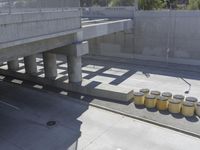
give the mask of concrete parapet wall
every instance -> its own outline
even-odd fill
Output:
[[[89,18],[113,18],[111,19],[116,18],[133,18],[135,10],[135,7],[84,7],[86,8],[82,8],[82,17]]]
[[[13,14],[9,15],[9,14],[0,15],[0,44],[3,43],[20,40],[34,37],[63,32],[75,29],[79,29],[81,27],[80,16],[80,10],[76,10],[71,10],[65,11],[49,12],[25,13]]]
[[[163,61],[167,61],[171,62],[189,64],[200,65],[200,43],[199,45],[200,33],[199,27],[200,25],[200,11],[139,11],[135,13],[134,22],[134,26],[132,30],[128,30],[94,39],[90,41],[90,54],[95,55],[115,56],[117,57],[132,58],[145,59]]]

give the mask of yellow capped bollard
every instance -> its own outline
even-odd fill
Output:
[[[198,101],[198,99],[194,97],[186,97],[186,101],[194,103],[196,105]]]
[[[161,93],[158,91],[151,91],[151,93],[149,94],[156,96],[156,98],[160,96]]]
[[[169,102],[168,108],[169,112],[174,113],[180,113],[181,109],[182,101],[178,99],[170,99]]]
[[[187,117],[192,117],[194,115],[195,107],[193,106],[195,106],[193,102],[185,101],[184,101],[182,105],[182,114]]]
[[[172,93],[168,92],[163,92],[162,95],[163,97],[167,97],[168,99],[168,100],[172,98]]]
[[[142,89],[141,88],[140,92],[144,93],[145,96],[149,94],[150,90],[146,88]]]
[[[199,101],[196,105],[196,113],[200,118],[200,103]]]
[[[145,98],[144,93],[140,92],[134,92],[134,101],[135,105],[144,105]]]
[[[173,99],[177,99],[182,101],[183,102],[185,97],[182,95],[175,95],[174,94]]]
[[[155,108],[156,106],[156,104],[157,100],[155,95],[147,95],[145,98],[145,106],[148,108]]]
[[[168,98],[167,97],[159,96],[157,99],[157,109],[160,110],[167,110],[168,108]]]

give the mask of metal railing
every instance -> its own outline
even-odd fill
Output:
[[[79,7],[79,0],[0,0],[0,14],[10,14],[14,13],[29,12],[33,12],[50,11],[56,11],[65,10],[70,8],[71,9]]]

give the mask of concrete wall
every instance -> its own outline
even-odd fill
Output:
[[[129,58],[147,59],[152,60],[167,61],[179,63],[192,64],[196,64],[200,65],[200,29],[199,31],[200,23],[200,11],[139,11],[135,13],[134,20],[135,24],[132,30],[122,32],[94,39],[90,41],[90,53],[94,55],[102,55]]]
[[[39,0],[37,1],[41,1],[42,6],[45,7],[59,7],[57,6],[62,7],[80,7],[80,0]]]
[[[76,9],[77,10],[73,9],[74,10],[51,12],[45,12],[25,13],[13,14],[9,15],[9,14],[0,15],[0,46],[2,42],[3,43],[19,40],[46,35],[62,32],[65,32],[69,30],[77,29],[81,27],[80,16],[81,15],[80,10]]]
[[[90,8],[84,7],[86,8],[82,8],[82,17],[89,18],[113,18],[111,19],[116,18],[128,18],[128,19],[133,17],[133,15],[134,17],[135,7],[88,7]]]

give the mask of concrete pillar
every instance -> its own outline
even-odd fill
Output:
[[[57,76],[57,69],[56,58],[56,54],[49,53],[45,52],[44,54],[43,52],[43,57],[44,67],[45,77],[49,79],[55,79]]]
[[[65,47],[63,47],[53,51],[54,52],[67,56],[68,70],[68,72],[69,82],[72,83],[80,84],[82,80],[82,59],[81,57],[89,52],[88,43],[87,41],[82,41],[83,35],[83,33],[82,32],[78,32],[75,38],[77,42],[73,44],[69,45]]]
[[[16,60],[9,61],[7,62],[8,68],[8,70],[13,71],[17,71],[19,68],[19,63],[18,59],[14,59]]]
[[[82,65],[82,61],[81,56],[67,55],[68,70],[69,82],[72,83],[80,83],[82,80],[82,68],[81,70]]]
[[[24,57],[24,61],[26,73],[32,75],[36,75],[37,73],[37,66],[36,59],[36,55],[32,55],[30,56]]]

